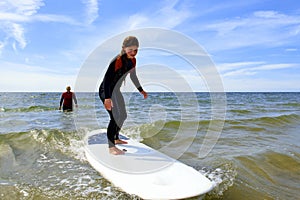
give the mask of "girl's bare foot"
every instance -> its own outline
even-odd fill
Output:
[[[115,144],[127,144],[129,143],[123,140],[117,139],[116,141],[115,139]]]
[[[123,155],[124,153],[125,152],[121,150],[116,147],[110,147],[109,149],[109,153],[115,155]]]

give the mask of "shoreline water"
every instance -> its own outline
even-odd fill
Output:
[[[123,132],[127,135],[137,139],[154,148],[159,149],[171,142],[182,122],[181,115],[183,113],[190,117],[189,124],[198,126],[196,135],[192,143],[178,160],[195,168],[216,183],[216,188],[204,198],[207,199],[295,199],[299,197],[300,163],[300,92],[239,92],[237,93],[226,93],[227,101],[225,125],[217,143],[207,157],[199,159],[198,154],[211,120],[211,106],[209,93],[196,93],[199,106],[198,110],[193,110],[199,114],[195,116],[186,105],[180,103],[177,97],[180,93],[150,93],[148,101],[141,101],[139,94],[123,94],[129,95],[127,108],[129,117],[124,126]],[[108,121],[108,117],[101,104],[96,93],[76,93],[80,108],[72,113],[64,113],[57,110],[61,93],[57,92],[32,93],[22,92],[5,93],[0,92],[0,195],[1,199],[41,199],[45,198],[58,199],[113,199],[117,198],[128,199],[138,199],[119,190],[109,183],[86,162],[83,150],[82,140],[86,132],[94,129],[105,128]],[[188,93],[181,94],[188,97]]]

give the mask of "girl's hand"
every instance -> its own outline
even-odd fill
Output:
[[[144,97],[145,100],[148,96],[147,92],[143,91],[141,93]]]
[[[113,105],[113,103],[111,99],[105,99],[104,104],[105,108],[110,111],[112,109]]]

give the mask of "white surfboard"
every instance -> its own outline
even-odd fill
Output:
[[[121,145],[117,145],[118,148],[127,150],[124,155],[111,155],[108,150],[107,138],[105,130],[95,130],[87,134],[85,140],[85,153],[88,161],[94,169],[95,169],[115,186],[126,192],[126,193],[136,195],[144,199],[180,199],[203,195],[208,192],[213,188],[213,183],[203,175],[193,168],[186,165],[157,151],[146,145],[125,137],[123,135],[121,139],[126,140],[129,144]]]

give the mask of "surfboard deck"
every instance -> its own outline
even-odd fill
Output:
[[[115,186],[129,194],[136,195],[144,199],[180,199],[203,195],[208,192],[213,188],[213,183],[203,175],[195,169],[184,164],[144,144],[120,135],[121,139],[126,140],[129,144],[117,145],[118,148],[127,150],[124,155],[113,155],[109,154],[106,134],[106,130],[95,130],[88,133],[85,138],[85,154],[88,161],[94,169],[96,169],[102,176],[108,180]]]

